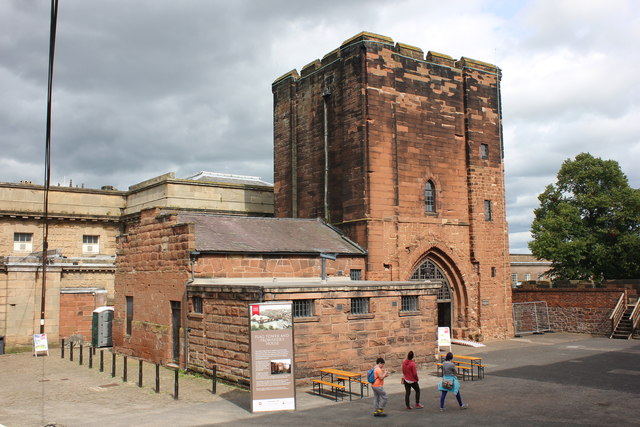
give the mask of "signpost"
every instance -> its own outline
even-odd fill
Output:
[[[249,304],[249,310],[251,369],[251,392],[252,412],[260,412],[286,410],[295,410],[295,379],[293,345],[292,302],[267,302]]]

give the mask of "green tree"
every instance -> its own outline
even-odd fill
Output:
[[[557,279],[587,279],[599,282],[605,279],[617,279],[640,278],[640,190],[631,188],[626,177],[617,162],[593,157],[588,153],[581,153],[573,160],[565,160],[558,173],[556,184],[548,185],[543,193],[539,195],[540,207],[534,210],[535,218],[531,227],[533,240],[528,244],[533,256],[552,261],[551,277]]]

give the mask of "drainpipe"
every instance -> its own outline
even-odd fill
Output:
[[[185,367],[184,369],[186,373],[189,368],[189,336],[190,328],[188,324],[188,320],[187,311],[188,303],[187,286],[194,281],[194,267],[200,252],[196,251],[191,251],[190,254],[191,278],[186,284],[185,289],[183,300],[184,313],[185,337]]]
[[[324,217],[326,222],[330,222],[329,219],[328,196],[328,183],[329,165],[328,132],[328,101],[331,95],[331,87],[326,87],[323,92],[322,97],[323,95],[324,133],[324,194]]]

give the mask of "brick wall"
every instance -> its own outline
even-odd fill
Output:
[[[340,48],[303,68],[300,74],[293,71],[274,82],[274,179],[276,216],[325,217],[325,203],[329,211],[326,219],[341,228],[346,235],[368,250],[367,280],[407,280],[425,259],[431,259],[441,267],[454,288],[455,334],[502,338],[512,335],[511,302],[507,228],[504,198],[504,178],[497,66],[463,58],[458,61],[444,55],[429,53],[425,56],[421,49],[397,43],[387,37],[366,33],[345,42]],[[429,179],[436,187],[436,212],[426,213],[424,190]],[[327,122],[328,176],[328,195],[324,195],[325,117]],[[484,201],[490,201],[492,220],[485,220]],[[480,146],[488,147],[488,158],[480,158]]]
[[[512,299],[514,303],[545,301],[548,307],[550,328],[555,331],[609,335],[612,331],[612,326],[609,318],[623,291],[619,289],[609,289],[587,288],[585,289],[540,289],[530,290],[514,289]]]
[[[294,344],[296,380],[301,383],[318,376],[320,369],[331,366],[363,373],[373,365],[377,357],[384,357],[390,370],[399,371],[408,351],[413,350],[416,354],[417,362],[421,364],[435,360],[437,315],[434,285],[420,285],[412,284],[401,290],[401,286],[377,286],[369,284],[365,287],[350,285],[335,288],[325,285],[302,291],[299,286],[288,289],[263,289],[264,301],[289,301],[297,299],[312,299],[314,303],[314,316],[307,318],[294,318]],[[189,297],[198,296],[203,297],[203,314],[189,313],[189,325],[191,329],[189,336],[190,366],[194,369],[209,372],[212,365],[216,363],[219,375],[227,380],[247,385],[250,377],[249,352],[248,304],[259,301],[258,290],[254,287],[211,286],[189,286]],[[350,315],[350,299],[357,296],[370,298],[370,315]],[[400,295],[417,295],[419,299],[419,312],[400,313]]]

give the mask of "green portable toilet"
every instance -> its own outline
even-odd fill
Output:
[[[92,324],[92,347],[112,347],[112,324],[114,312],[113,307],[104,306],[98,308],[93,311]]]

